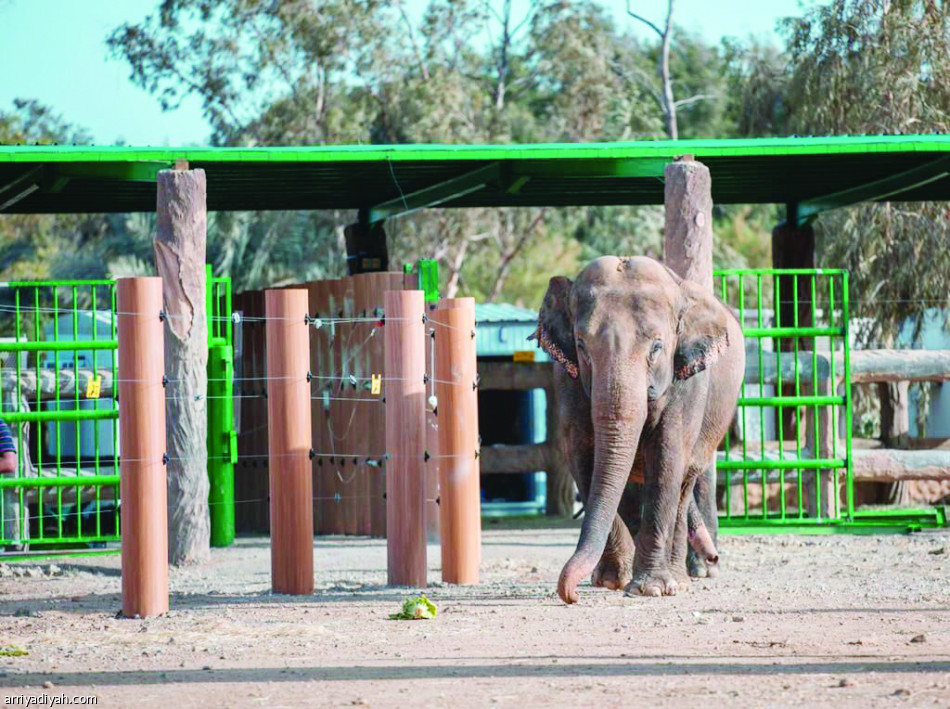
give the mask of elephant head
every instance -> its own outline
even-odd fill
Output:
[[[552,278],[540,312],[536,336],[543,349],[574,378],[579,379],[589,400],[594,434],[594,468],[578,547],[562,571],[558,591],[564,602],[576,602],[576,585],[593,570],[604,548],[612,522],[626,484],[641,434],[658,424],[678,385],[710,366],[728,344],[727,313],[713,296],[691,282],[682,280],[663,265],[649,258],[602,257],[589,264],[573,282],[563,277]]]

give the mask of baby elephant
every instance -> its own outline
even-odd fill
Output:
[[[732,419],[744,371],[745,347],[739,323],[713,295],[650,258],[601,257],[585,267],[574,282],[564,277],[552,277],[539,317],[539,327],[535,334],[542,348],[560,365],[555,367],[559,412],[559,440],[585,505],[585,517],[576,551],[561,572],[557,592],[566,603],[577,602],[577,583],[593,571],[593,584],[650,596],[671,595],[687,582],[687,544],[692,543],[698,564],[713,576],[718,558],[712,536],[716,529],[714,490],[700,474],[713,466],[716,449]],[[632,494],[633,482],[643,481],[643,500]],[[696,497],[693,490],[701,477]]]

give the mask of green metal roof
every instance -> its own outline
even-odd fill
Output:
[[[663,166],[680,155],[692,154],[711,169],[714,200],[719,203],[799,203],[806,214],[852,202],[887,198],[909,201],[950,199],[950,135],[864,136],[511,145],[428,145],[249,148],[152,148],[69,146],[0,146],[0,213],[56,213],[153,211],[155,206],[154,175],[180,159],[207,172],[209,210],[325,209],[362,208],[372,222],[423,207],[570,206],[608,204],[660,204],[663,200]]]

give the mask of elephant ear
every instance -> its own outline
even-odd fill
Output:
[[[704,370],[715,362],[729,345],[728,330],[728,314],[726,308],[712,295],[693,282],[683,280],[681,284],[682,299],[677,333],[678,337],[677,349],[674,355],[674,377],[679,380],[684,380]]]
[[[540,311],[537,330],[529,339],[537,339],[542,349],[554,360],[560,363],[572,378],[578,378],[578,365],[576,359],[576,349],[573,333],[573,326],[569,303],[572,281],[566,277],[558,276],[550,279],[549,286]]]

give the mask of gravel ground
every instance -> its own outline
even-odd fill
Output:
[[[580,604],[567,608],[554,595],[557,574],[576,543],[577,528],[508,530],[489,525],[485,533],[481,585],[457,588],[439,584],[439,548],[430,546],[430,597],[440,606],[436,620],[391,622],[408,591],[385,587],[385,541],[362,538],[320,538],[315,543],[317,589],[313,596],[294,598],[269,594],[269,552],[267,539],[243,539],[233,548],[214,551],[210,565],[171,571],[172,611],[165,617],[142,620],[119,619],[119,558],[111,556],[0,566],[0,672],[0,696],[97,696],[99,706],[191,707],[376,706],[530,707],[643,706],[950,707],[950,532],[907,536],[728,536],[721,538],[722,576],[696,582],[675,598],[644,599],[582,586]],[[10,646],[29,654],[10,657]]]

